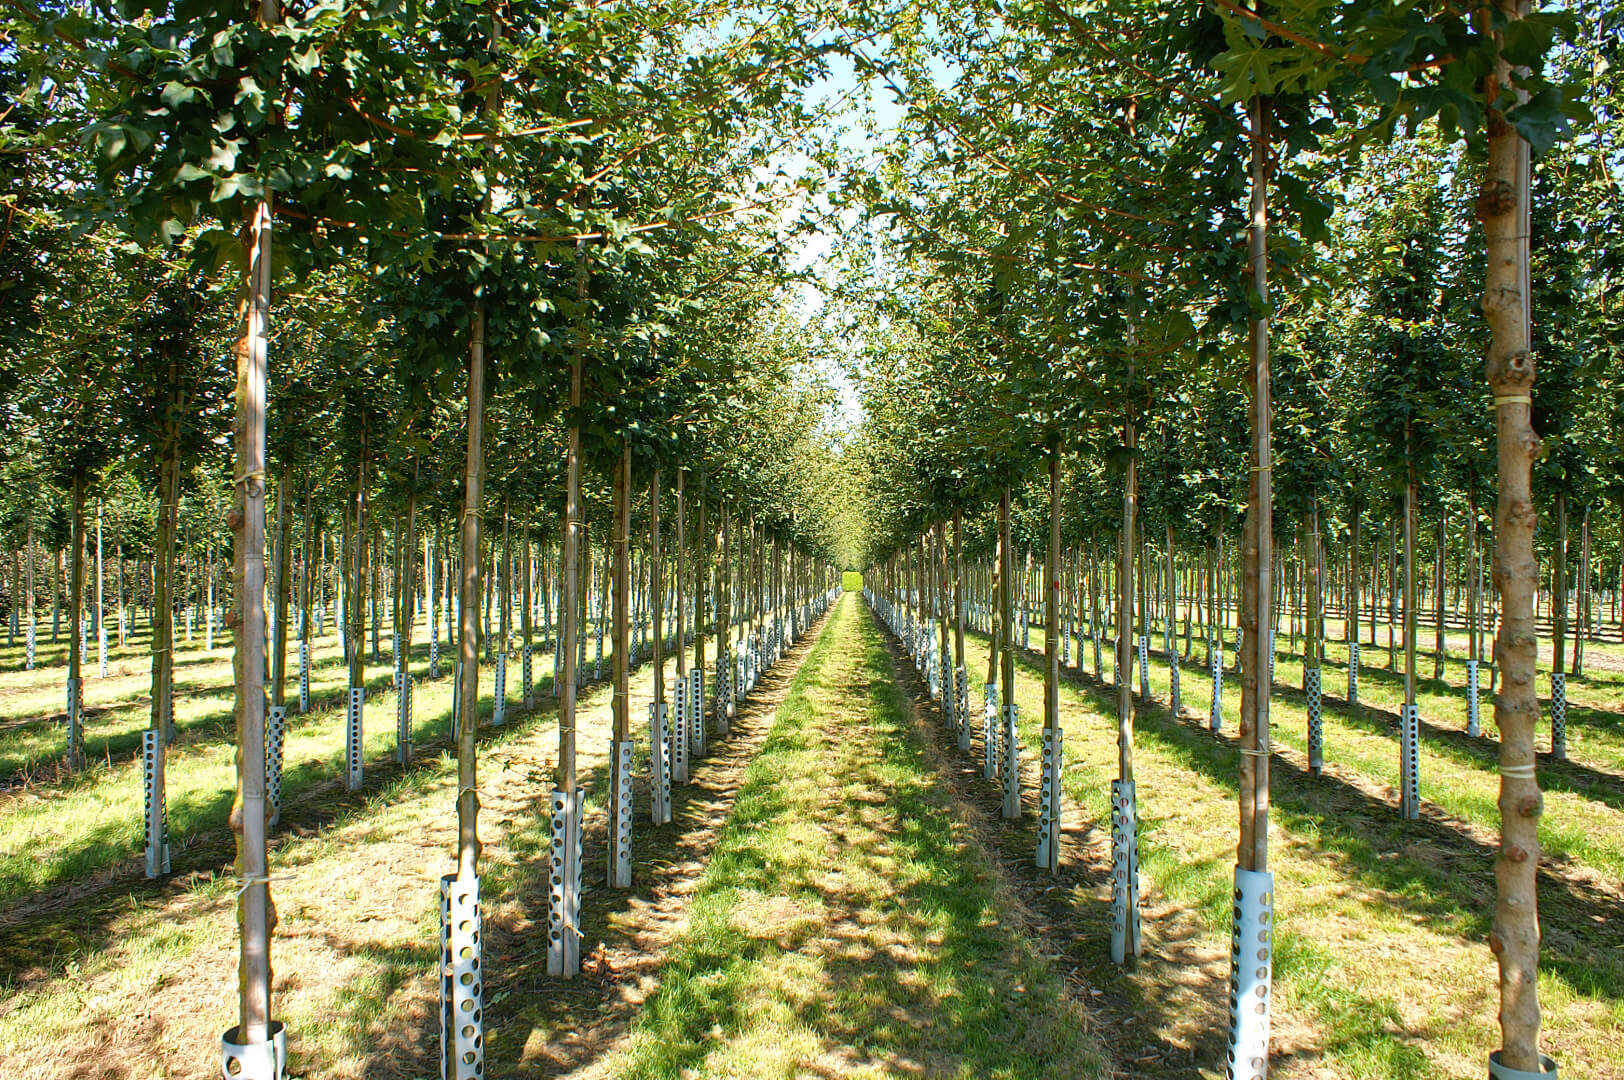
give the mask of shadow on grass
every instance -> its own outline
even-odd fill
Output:
[[[1431,920],[1446,919],[1460,936],[1486,940],[1492,916],[1490,873],[1496,850],[1461,831],[1424,802],[1420,820],[1404,821],[1397,816],[1396,802],[1377,799],[1330,775],[1315,777],[1278,753],[1271,758],[1271,807],[1279,824],[1333,858],[1339,873],[1383,893],[1395,906]],[[1562,978],[1580,994],[1614,1003],[1624,997],[1624,904],[1542,869],[1537,878],[1543,932],[1541,968]],[[1172,718],[1160,702],[1139,701],[1136,710],[1136,732],[1151,738],[1181,765],[1234,793],[1238,790],[1238,751],[1232,738],[1213,735],[1204,725]],[[1101,710],[1115,710],[1115,700],[1095,678],[1068,673],[1068,680],[1085,688]],[[1029,654],[1021,665],[1029,676],[1042,677]],[[1438,738],[1453,736],[1475,749],[1462,733],[1434,729]],[[1426,851],[1430,859],[1416,858],[1415,851]]]
[[[225,825],[235,791],[224,791],[170,805],[172,875],[164,879],[146,880],[140,854],[144,841],[140,821],[109,823],[97,829],[97,841],[62,861],[63,869],[38,887],[8,901],[0,927],[0,985],[29,985],[60,976],[68,964],[107,948],[118,931],[118,922],[134,906],[159,904],[172,900],[215,875],[231,873],[236,843]],[[448,712],[417,723],[413,762],[402,770],[392,748],[367,760],[362,790],[348,792],[338,771],[339,758],[287,763],[285,774],[281,823],[273,837],[273,860],[289,834],[312,835],[348,823],[381,804],[392,803],[421,792],[443,769],[442,755],[451,749]],[[556,711],[524,710],[510,702],[508,723],[501,728],[480,727],[482,742],[546,722]],[[481,717],[489,717],[490,700],[482,700]],[[99,873],[82,865],[96,859]]]
[[[1083,1032],[1086,1022],[1065,999],[1057,973],[998,911],[995,885],[927,763],[923,739],[913,729],[880,636],[862,615],[849,613],[842,631],[858,641],[820,641],[752,765],[692,906],[689,930],[660,970],[660,986],[637,1017],[620,1076],[673,1076],[717,1063],[751,1062],[764,1071],[793,1067],[796,1075],[840,1077],[866,1066],[937,1076],[1098,1076],[1102,1068]],[[840,647],[856,656],[832,661]]]

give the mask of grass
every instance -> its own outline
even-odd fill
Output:
[[[795,680],[744,783],[693,901],[690,926],[661,972],[659,989],[639,1015],[630,1043],[604,1070],[618,1077],[793,1076],[1092,1077],[1103,1073],[1084,1015],[1066,998],[1059,975],[1010,916],[1009,900],[952,804],[893,677],[883,639],[857,597],[847,596]]]
[[[1493,801],[1483,807],[1481,790],[1493,777],[1469,749],[1470,767],[1450,757],[1462,751],[1435,738],[1423,739],[1423,796],[1447,811],[1410,824],[1400,821],[1382,786],[1357,782],[1396,773],[1396,742],[1327,710],[1327,777],[1308,777],[1302,752],[1300,697],[1277,692],[1273,712],[1278,742],[1272,795],[1271,858],[1278,885],[1277,985],[1287,1075],[1314,1075],[1315,1067],[1346,1077],[1476,1077],[1498,1038],[1494,1025],[1494,967],[1484,942],[1490,913]],[[1207,733],[1204,720],[1176,721],[1158,703],[1140,703],[1136,730],[1143,866],[1151,888],[1174,907],[1197,915],[1207,947],[1215,952],[1227,945],[1229,877],[1233,863],[1237,755],[1231,741]],[[1545,939],[1541,980],[1548,1046],[1581,1075],[1624,1076],[1613,1049],[1624,1034],[1624,962],[1615,928],[1623,915],[1614,881],[1595,888],[1548,877],[1540,885]],[[1062,693],[1067,758],[1066,789],[1100,828],[1109,820],[1107,783],[1115,774],[1114,693],[1068,677]],[[1598,873],[1610,865],[1624,832],[1614,810],[1599,802],[1591,804],[1586,846],[1561,847],[1568,835],[1559,806],[1548,806],[1546,828],[1564,861],[1596,857]],[[1042,698],[1041,668],[1031,655],[1022,657],[1017,681],[1028,760],[1035,759]],[[1140,974],[1140,992],[1153,1000],[1184,975],[1158,957]],[[1184,702],[1204,718],[1209,684],[1194,664],[1184,668]],[[1236,730],[1239,683],[1228,674],[1225,689],[1226,734]],[[1165,662],[1152,662],[1151,693],[1165,698],[1169,682]],[[984,639],[976,636],[969,667],[985,672]],[[1276,680],[1289,675],[1283,660]]]

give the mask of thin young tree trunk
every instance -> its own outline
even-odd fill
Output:
[[[159,459],[158,508],[154,545],[151,687],[150,727],[161,734],[160,743],[167,744],[173,740],[173,597],[181,474],[180,459],[180,435],[181,415],[186,406],[185,388],[181,381],[179,360],[172,357],[167,368],[168,398],[166,402]],[[154,798],[161,797],[161,791],[154,791]]]
[[[1447,512],[1440,507],[1435,565],[1435,587],[1434,604],[1435,626],[1434,657],[1434,679],[1443,679],[1446,655],[1445,592],[1445,566],[1447,553],[1446,544]]]
[[[1591,625],[1591,562],[1590,507],[1586,505],[1581,521],[1580,559],[1577,584],[1576,613],[1573,654],[1569,674],[1579,676],[1582,671],[1585,640]]]
[[[674,595],[676,646],[676,674],[679,690],[687,673],[686,642],[687,618],[686,619],[688,581],[687,570],[686,512],[685,471],[679,468],[677,474],[675,498],[676,508],[675,533],[675,566]],[[699,564],[695,562],[695,576],[697,580]],[[696,586],[693,591],[696,596],[702,591]]]
[[[464,496],[460,527],[461,541],[460,600],[458,647],[460,678],[456,691],[458,698],[457,762],[458,878],[470,882],[477,876],[480,847],[477,830],[479,803],[477,784],[479,625],[481,591],[479,546],[484,473],[483,428],[485,397],[485,347],[486,315],[483,297],[474,300],[467,368],[466,449],[464,468]]]
[[[1528,235],[1531,180],[1529,146],[1504,119],[1504,108],[1488,113],[1488,159],[1476,209],[1484,231],[1486,267],[1482,306],[1491,332],[1485,367],[1495,406],[1498,490],[1494,532],[1494,574],[1501,598],[1501,622],[1494,653],[1503,680],[1494,708],[1499,734],[1501,844],[1495,863],[1497,894],[1489,946],[1499,962],[1501,1046],[1500,1064],[1531,1073],[1540,1068],[1537,984],[1539,929],[1535,881],[1540,852],[1537,827],[1541,806],[1533,739],[1540,713],[1535,681],[1536,632],[1532,599],[1539,572],[1533,547],[1537,513],[1531,488],[1532,463],[1540,452],[1540,441],[1531,424],[1531,392],[1536,369],[1530,343]],[[1502,60],[1489,78],[1490,95],[1522,95],[1512,87],[1510,66]],[[1514,21],[1528,10],[1526,0],[1496,0],[1499,15]]]
[[[1566,492],[1559,491],[1556,496],[1556,525],[1557,539],[1553,561],[1551,597],[1553,649],[1551,670],[1557,672],[1566,671],[1566,640],[1568,628],[1567,605],[1568,586],[1567,555],[1569,536]]]
[[[363,415],[360,436],[360,449],[355,492],[351,563],[351,640],[349,686],[353,688],[365,686],[365,630],[367,586],[367,552],[368,500],[367,496],[368,448],[368,426]]]
[[[266,401],[269,309],[271,289],[271,205],[264,200],[252,206],[243,236],[247,271],[239,321],[242,328],[236,347],[234,507],[230,518],[235,532],[233,578],[236,612],[233,620],[235,704],[238,785],[230,822],[237,837],[238,915],[240,930],[238,1039],[245,1044],[263,1044],[269,1036],[271,1009],[270,937],[275,920],[268,887],[267,820],[265,752],[265,549]],[[264,24],[278,20],[276,0],[261,0],[258,18]]]
[[[629,443],[624,445],[613,479],[614,521],[611,538],[612,642],[612,737],[616,749],[629,743],[631,736],[629,690],[630,604],[629,550],[632,457]],[[622,859],[621,844],[629,847],[631,810],[627,804],[630,794],[630,779],[621,772],[630,762],[613,752],[610,761],[609,804],[610,837],[608,856],[607,879],[610,887],[630,887],[629,851]]]
[[[71,536],[72,554],[69,566],[70,639],[69,643],[68,684],[70,694],[78,696],[69,712],[67,755],[69,768],[76,770],[83,765],[83,747],[82,716],[79,704],[82,700],[82,639],[84,564],[84,475],[76,474],[73,479],[71,493]]]
[[[1252,321],[1249,373],[1252,440],[1247,512],[1242,550],[1243,570],[1241,625],[1245,635],[1242,648],[1240,733],[1240,819],[1237,865],[1247,871],[1267,870],[1269,787],[1269,665],[1273,637],[1270,615],[1272,556],[1272,466],[1269,328],[1267,317]],[[1252,286],[1267,304],[1267,180],[1270,104],[1254,96],[1248,110],[1252,140],[1249,260]]]
[[[281,706],[284,702],[289,578],[291,566],[287,504],[290,497],[292,465],[285,463],[278,484],[277,503],[274,533],[274,573],[272,593],[276,613],[274,623],[275,638],[272,650],[272,683],[271,704]]]

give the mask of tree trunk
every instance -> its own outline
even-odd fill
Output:
[[[685,473],[680,467],[677,471],[675,502],[676,506],[675,537],[675,577],[674,584],[676,675],[680,687],[687,673],[686,644],[687,620],[687,593],[689,586],[687,571]],[[696,585],[692,590],[696,598],[702,591],[697,584],[699,564],[696,559],[695,566]],[[656,529],[658,521],[658,507],[651,502],[651,512]],[[658,541],[656,537],[653,558],[658,561]],[[650,499],[657,499],[657,478],[653,492]],[[664,700],[657,692],[656,701]],[[656,675],[657,680],[663,679],[663,675]]]
[[[478,811],[477,764],[479,626],[481,590],[479,546],[484,473],[483,430],[485,399],[485,347],[486,315],[483,297],[474,300],[467,368],[466,449],[464,468],[464,497],[461,521],[460,603],[458,645],[461,678],[455,691],[458,695],[457,765],[458,877],[470,883],[477,876],[480,847],[477,830]]]
[[[1243,572],[1240,624],[1245,635],[1241,650],[1240,779],[1240,815],[1237,865],[1244,870],[1259,872],[1267,870],[1270,744],[1269,673],[1273,634],[1270,619],[1272,555],[1272,420],[1268,319],[1262,316],[1252,322],[1248,374],[1252,439],[1247,511],[1242,548]],[[1267,174],[1270,104],[1255,96],[1248,107],[1251,133],[1251,179],[1249,249],[1250,282],[1266,306],[1267,302]]]
[[[1529,146],[1503,118],[1503,109],[1489,112],[1488,159],[1476,209],[1483,226],[1486,254],[1485,288],[1482,305],[1491,333],[1485,368],[1495,405],[1498,491],[1494,531],[1494,575],[1501,599],[1501,623],[1495,645],[1495,662],[1503,676],[1494,711],[1499,734],[1501,844],[1495,863],[1497,894],[1490,945],[1500,967],[1501,1065],[1529,1072],[1539,1070],[1537,977],[1539,930],[1535,882],[1540,853],[1537,825],[1541,807],[1533,739],[1540,712],[1535,677],[1536,630],[1532,603],[1538,575],[1533,543],[1537,517],[1531,486],[1532,463],[1540,452],[1540,441],[1531,424],[1530,394],[1536,373],[1529,335]],[[1491,95],[1511,93],[1511,68],[1502,60],[1488,82]],[[1497,11],[1509,19],[1519,19],[1527,9],[1526,0],[1497,0]]]
[[[631,740],[629,691],[630,603],[629,548],[632,455],[630,445],[625,444],[613,478],[614,522],[612,529],[611,579],[612,599],[612,738],[615,750]],[[630,887],[629,854],[622,859],[621,844],[629,849],[630,779],[621,772],[630,762],[612,751],[610,762],[609,799],[610,836],[608,846],[607,880],[610,887]]]
[[[1434,614],[1435,618],[1434,664],[1434,679],[1443,679],[1446,657],[1445,590],[1445,580],[1447,513],[1440,507],[1435,564]]]
[[[271,704],[280,706],[284,703],[289,579],[291,564],[287,505],[290,495],[292,465],[288,462],[283,468],[278,484],[277,503],[274,533],[274,573],[272,594],[275,611],[274,629],[275,637],[272,648],[272,683]]]
[[[85,478],[81,473],[73,477],[71,493],[71,536],[72,554],[69,568],[70,638],[69,644],[68,685],[69,695],[75,699],[68,711],[67,756],[69,768],[76,770],[83,765],[82,696],[82,636],[84,569],[84,518]]]
[[[234,676],[238,785],[230,822],[237,835],[238,916],[240,929],[238,1038],[245,1044],[262,1044],[269,1036],[271,1007],[270,935],[276,919],[268,888],[266,771],[265,766],[265,547],[266,401],[269,308],[271,289],[271,207],[267,201],[253,205],[243,236],[247,272],[239,319],[242,330],[236,345],[234,506],[231,516],[234,534]],[[276,22],[275,0],[261,0],[260,22]]]
[[[180,449],[181,415],[186,407],[185,389],[181,381],[179,360],[171,357],[167,370],[168,391],[159,454],[158,498],[159,504],[154,541],[154,553],[150,727],[161,734],[161,743],[173,742],[173,635],[174,586],[181,472]],[[32,618],[32,599],[30,594],[29,610]],[[30,593],[32,569],[30,564]]]
[[[1568,590],[1567,555],[1569,536],[1566,492],[1559,491],[1556,496],[1556,526],[1557,538],[1553,561],[1551,596],[1553,650],[1551,671],[1560,672],[1566,671],[1566,640],[1568,628],[1567,605]]]

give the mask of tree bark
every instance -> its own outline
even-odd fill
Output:
[[[1482,307],[1491,332],[1484,369],[1495,406],[1498,488],[1494,532],[1494,579],[1501,598],[1501,621],[1495,644],[1495,661],[1503,676],[1493,709],[1499,733],[1501,844],[1495,861],[1496,899],[1490,945],[1499,962],[1501,1064],[1531,1073],[1539,1068],[1537,973],[1540,934],[1535,883],[1540,853],[1537,826],[1542,804],[1536,774],[1534,735],[1540,713],[1535,680],[1536,631],[1532,601],[1539,575],[1533,547],[1537,515],[1531,487],[1532,465],[1542,447],[1531,423],[1531,394],[1536,367],[1530,344],[1529,217],[1531,180],[1529,146],[1504,119],[1503,108],[1492,108],[1488,117],[1488,160],[1476,208],[1484,232],[1486,267]],[[1488,80],[1490,96],[1519,98],[1509,65],[1502,60]],[[1511,21],[1527,12],[1527,0],[1497,0],[1498,12]]]
[[[243,1043],[262,1043],[268,1038],[271,1008],[270,935],[276,919],[269,895],[266,835],[265,702],[265,546],[266,400],[272,223],[270,203],[261,201],[251,208],[243,237],[247,272],[239,319],[242,329],[236,345],[234,504],[230,520],[234,535],[234,679],[238,785],[230,822],[237,836],[238,916],[240,929],[238,1034]],[[261,0],[259,22],[277,21],[275,0]]]
[[[69,568],[70,638],[69,642],[68,683],[82,699],[82,640],[84,565],[84,516],[85,478],[81,473],[73,477],[71,492],[71,540],[72,552]],[[67,756],[69,768],[77,771],[83,764],[83,721],[81,709],[76,708],[69,711],[69,726],[67,734]]]
[[[485,346],[486,316],[484,298],[474,299],[467,367],[466,446],[464,469],[464,498],[460,525],[461,545],[459,632],[460,680],[455,692],[458,696],[457,765],[458,877],[471,882],[477,874],[480,845],[476,826],[480,806],[477,785],[478,674],[481,589],[479,547],[484,474],[483,429],[485,398]]]
[[[1244,526],[1241,627],[1246,634],[1241,648],[1240,781],[1240,820],[1237,862],[1241,870],[1267,870],[1270,747],[1269,674],[1273,640],[1270,603],[1272,595],[1272,467],[1269,324],[1266,313],[1252,320],[1247,382],[1250,389],[1251,445],[1247,513]],[[1248,107],[1251,134],[1249,264],[1252,286],[1267,312],[1267,191],[1271,104],[1255,96]]]

